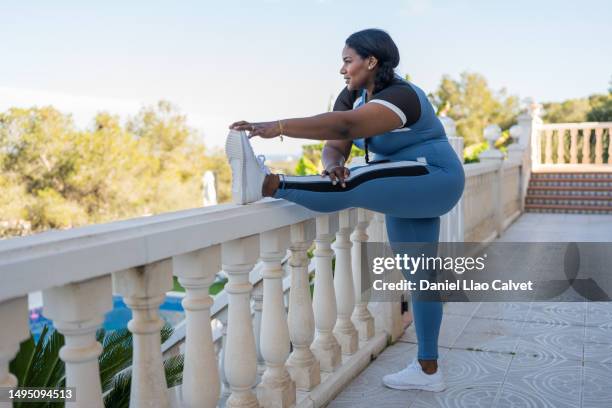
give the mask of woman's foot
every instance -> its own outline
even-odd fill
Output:
[[[437,369],[437,363],[435,372],[429,374],[424,371],[422,366],[416,358],[406,368],[398,372],[384,376],[383,379],[383,384],[390,388],[402,390],[421,390],[437,392],[443,391],[446,387],[443,376],[440,370]],[[429,367],[428,371],[432,371],[433,369]]]
[[[233,201],[237,204],[245,204],[260,200],[264,196],[270,196],[275,192],[278,187],[278,176],[270,174],[269,170],[263,163],[265,159],[263,156],[255,156],[246,133],[247,132],[231,130],[227,138],[225,148],[227,157],[232,170],[232,193]],[[271,194],[263,194],[270,192],[273,187],[274,189]]]

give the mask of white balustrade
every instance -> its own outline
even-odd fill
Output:
[[[228,324],[225,349],[224,364],[225,376],[230,386],[231,393],[225,405],[229,407],[258,407],[259,405],[256,397],[252,390],[256,382],[257,367],[256,348],[252,324],[250,306],[250,298],[252,285],[249,281],[249,273],[253,268],[258,258],[259,248],[259,238],[256,234],[249,237],[232,240],[222,244],[222,266],[229,278],[224,290],[228,293]]]
[[[290,351],[288,326],[283,297],[282,283],[283,273],[281,262],[285,255],[289,244],[289,227],[264,232],[260,236],[261,259],[263,263],[263,269],[262,274],[264,291],[260,346],[262,355],[265,361],[266,368],[257,390],[259,403],[264,407],[290,407],[296,404],[296,387],[287,370],[285,364]]]
[[[316,267],[313,303],[316,331],[316,336],[312,348],[314,353],[319,361],[321,370],[327,372],[333,372],[340,363],[341,357],[340,345],[333,333],[337,315],[336,295],[334,289],[332,262],[333,251],[330,249],[337,226],[337,215],[323,215],[316,218],[315,261]]]
[[[352,320],[358,332],[360,340],[366,341],[373,337],[374,333],[374,319],[368,308],[368,303],[370,298],[370,294],[369,265],[362,263],[362,255],[364,255],[364,246],[367,245],[368,237],[366,230],[370,221],[370,215],[368,211],[361,208],[357,210],[357,223],[351,236],[352,245],[351,252],[351,262],[355,295],[355,308],[352,315]]]
[[[610,134],[612,127],[612,122],[557,123],[549,124],[542,124],[535,119],[532,124],[535,131],[532,135],[532,164],[535,168],[542,164],[540,149],[544,144],[544,160],[543,164],[556,166],[586,164],[602,165],[607,164],[612,164],[610,152]],[[604,161],[604,153],[603,148],[605,139],[608,139],[608,159]],[[553,141],[557,143],[553,158]],[[594,160],[590,159],[592,153]],[[569,145],[569,151],[565,148]],[[569,156],[569,161],[565,159]]]
[[[303,391],[310,391],[320,383],[320,365],[310,347],[314,339],[315,323],[310,288],[308,268],[309,260],[307,254],[315,235],[315,224],[311,221],[305,221],[300,223],[292,225],[290,230],[291,242],[290,247],[291,255],[289,263],[291,276],[291,287],[289,301],[289,312],[288,319],[290,336],[293,350],[287,362],[287,366],[292,378],[295,382],[297,389]]]
[[[341,347],[341,352],[346,355],[350,355],[356,352],[358,348],[358,333],[351,319],[352,314],[355,306],[355,292],[353,279],[353,275],[351,269],[351,250],[352,244],[349,238],[352,230],[356,223],[356,210],[344,210],[339,213],[339,227],[333,247],[335,254],[335,264],[334,283],[337,305],[337,321],[334,329],[334,333]]]
[[[182,403],[185,407],[215,407],[220,393],[220,381],[217,368],[218,364],[214,348],[210,318],[210,309],[213,304],[213,300],[209,294],[209,290],[221,265],[220,260],[220,246],[216,245],[204,249],[173,257],[173,272],[179,278],[179,282],[185,289],[186,294],[181,304],[185,310],[186,328],[184,368],[183,373],[183,381],[181,389]]]
[[[113,273],[113,291],[122,295],[125,303],[131,309],[133,317],[128,324],[128,328],[133,336],[133,357],[130,407],[157,407],[164,408],[169,406],[169,400],[161,350],[161,338],[160,331],[164,324],[159,315],[159,307],[164,300],[166,292],[172,289],[173,285],[172,272],[172,259],[166,259],[139,267],[133,268]]]

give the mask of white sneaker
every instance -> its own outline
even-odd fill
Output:
[[[437,392],[443,391],[446,387],[442,373],[439,367],[436,373],[430,375],[425,373],[422,369],[416,358],[406,368],[398,372],[384,376],[382,381],[384,385],[390,388],[401,390],[421,390]]]
[[[227,138],[225,148],[227,157],[232,170],[232,193],[233,201],[237,204],[247,204],[261,199],[263,182],[266,175],[270,173],[266,166],[264,165],[265,157],[261,156],[256,157],[253,151],[246,133],[247,132],[231,130]]]

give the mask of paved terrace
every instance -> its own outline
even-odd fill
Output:
[[[447,303],[440,335],[440,367],[446,373],[447,389],[440,393],[420,391],[398,391],[385,388],[381,383],[382,375],[402,369],[417,353],[414,326],[410,326],[398,342],[388,348],[359,375],[329,406],[334,408],[347,407],[551,407],[612,407],[612,302],[520,303],[484,303]],[[539,214],[525,213],[498,240],[515,242],[592,241],[605,242],[612,241],[612,215]]]

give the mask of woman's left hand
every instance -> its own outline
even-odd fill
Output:
[[[256,136],[268,139],[280,136],[280,125],[278,121],[270,122],[266,122],[252,123],[245,121],[234,122],[231,126],[230,124],[230,129],[237,130],[244,130],[250,132],[248,136],[250,138]]]

